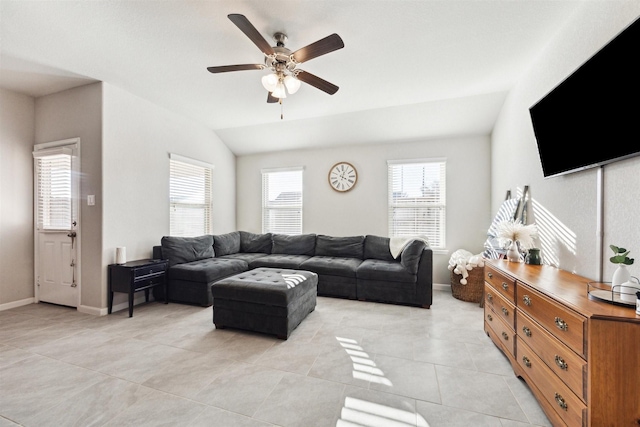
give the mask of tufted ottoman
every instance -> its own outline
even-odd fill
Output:
[[[313,272],[289,269],[273,268],[257,268],[246,272],[237,274],[215,282],[211,289],[213,300],[213,322],[218,330],[229,327],[276,335],[279,339],[287,339],[291,333],[316,306],[318,276]]]

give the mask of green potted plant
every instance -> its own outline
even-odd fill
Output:
[[[610,245],[611,250],[616,254],[610,258],[610,261],[615,264],[627,265],[631,265],[634,263],[634,259],[627,256],[631,252],[625,248],[621,248],[614,245]]]
[[[637,291],[637,286],[631,280],[632,278],[627,268],[634,263],[634,259],[629,257],[628,256],[630,251],[624,248],[613,245],[609,245],[614,254],[610,259],[611,263],[618,265],[618,267],[615,271],[612,278],[612,290],[616,293],[620,293],[620,298],[624,299],[635,300],[635,291]]]

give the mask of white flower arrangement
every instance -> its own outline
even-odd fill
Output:
[[[514,221],[502,221],[497,225],[496,236],[502,244],[506,247],[512,242],[518,242],[521,249],[529,249],[534,247],[534,238],[537,237],[537,228],[534,224],[524,225],[519,221]]]

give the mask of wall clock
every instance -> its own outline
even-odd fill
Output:
[[[354,187],[357,181],[357,172],[354,166],[347,162],[339,162],[332,167],[329,172],[328,179],[330,184],[333,189],[340,192],[344,192],[348,191]]]

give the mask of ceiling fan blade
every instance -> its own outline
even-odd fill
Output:
[[[207,67],[207,70],[212,73],[217,73],[237,71],[248,70],[259,70],[264,69],[264,66],[260,64],[242,64],[238,65],[217,66]]]
[[[292,55],[296,62],[301,63],[305,62],[309,60],[331,52],[340,49],[344,47],[344,41],[335,33],[295,51]]]
[[[229,14],[228,17],[256,46],[266,55],[271,55],[275,53],[273,48],[264,38],[245,16],[240,14]]]
[[[335,94],[338,91],[339,87],[329,82],[303,70],[298,70],[300,71],[297,76],[298,79],[327,93],[331,95]]]
[[[273,97],[271,93],[272,92],[268,92],[267,101],[267,103],[277,103],[279,102],[279,98]]]

